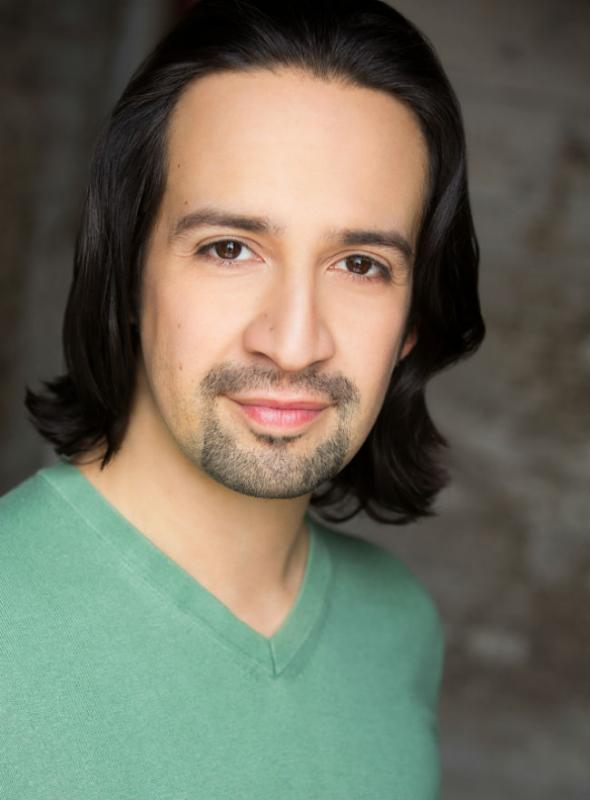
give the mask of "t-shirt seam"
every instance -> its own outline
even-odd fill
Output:
[[[325,588],[321,602],[318,607],[314,618],[301,641],[299,647],[293,652],[280,671],[273,675],[274,679],[280,677],[289,667],[303,648],[312,645],[316,646],[329,614],[330,606],[329,600],[335,571],[330,554],[326,554],[330,562],[328,579]],[[305,664],[302,664],[300,672],[305,671]]]

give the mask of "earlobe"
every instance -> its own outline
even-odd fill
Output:
[[[410,352],[413,348],[416,343],[417,339],[416,331],[412,330],[407,336],[400,352],[399,360],[400,360],[406,357]]]

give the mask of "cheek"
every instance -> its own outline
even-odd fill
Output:
[[[227,293],[219,292],[219,297],[211,292],[211,287],[203,288],[178,280],[151,286],[146,292],[142,332],[145,359],[176,381],[183,383],[195,378],[195,372],[200,375],[221,358],[235,334],[239,321],[236,311],[228,302]]]
[[[385,389],[389,381],[400,345],[405,318],[405,310],[399,305],[387,305],[366,310],[362,315],[357,314],[351,315],[339,324],[340,334],[340,347],[352,369],[356,371],[365,386],[374,390]]]
[[[365,423],[370,429],[375,421],[381,409],[385,395],[395,364],[396,349],[389,348],[380,352],[371,358],[365,358],[362,375],[359,379],[363,381],[362,389],[365,399],[365,409],[366,419]]]
[[[345,365],[345,371],[356,384],[361,394],[362,400],[359,422],[359,435],[362,439],[372,427],[382,407],[384,397],[397,361],[405,317],[401,307],[390,307],[386,310],[374,308],[375,313],[364,315],[364,321],[350,318],[346,327],[341,330],[341,348]]]

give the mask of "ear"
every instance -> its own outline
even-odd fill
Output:
[[[413,348],[416,343],[417,337],[415,330],[412,330],[407,336],[401,349],[399,357],[400,360],[406,357]]]

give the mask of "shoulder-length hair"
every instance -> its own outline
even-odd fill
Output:
[[[468,199],[465,140],[459,104],[437,57],[427,39],[397,11],[378,0],[199,0],[138,68],[116,106],[97,143],[75,251],[73,277],[63,323],[65,374],[44,383],[47,392],[34,393],[26,387],[25,405],[38,432],[52,444],[56,453],[69,460],[101,445],[103,469],[120,447],[128,424],[140,343],[137,325],[139,288],[146,244],[162,197],[165,182],[167,122],[181,94],[191,81],[216,72],[286,67],[301,68],[316,77],[379,90],[404,103],[414,114],[426,139],[429,157],[429,184],[416,251],[411,301],[406,331],[415,330],[418,342],[394,370],[380,413],[364,444],[340,473],[313,493],[310,504],[318,509],[353,501],[352,510],[320,514],[332,522],[348,520],[362,510],[380,523],[399,524],[432,514],[433,499],[450,479],[442,458],[448,444],[432,422],[425,403],[425,383],[435,373],[475,351],[485,333],[477,291],[479,252]]]

